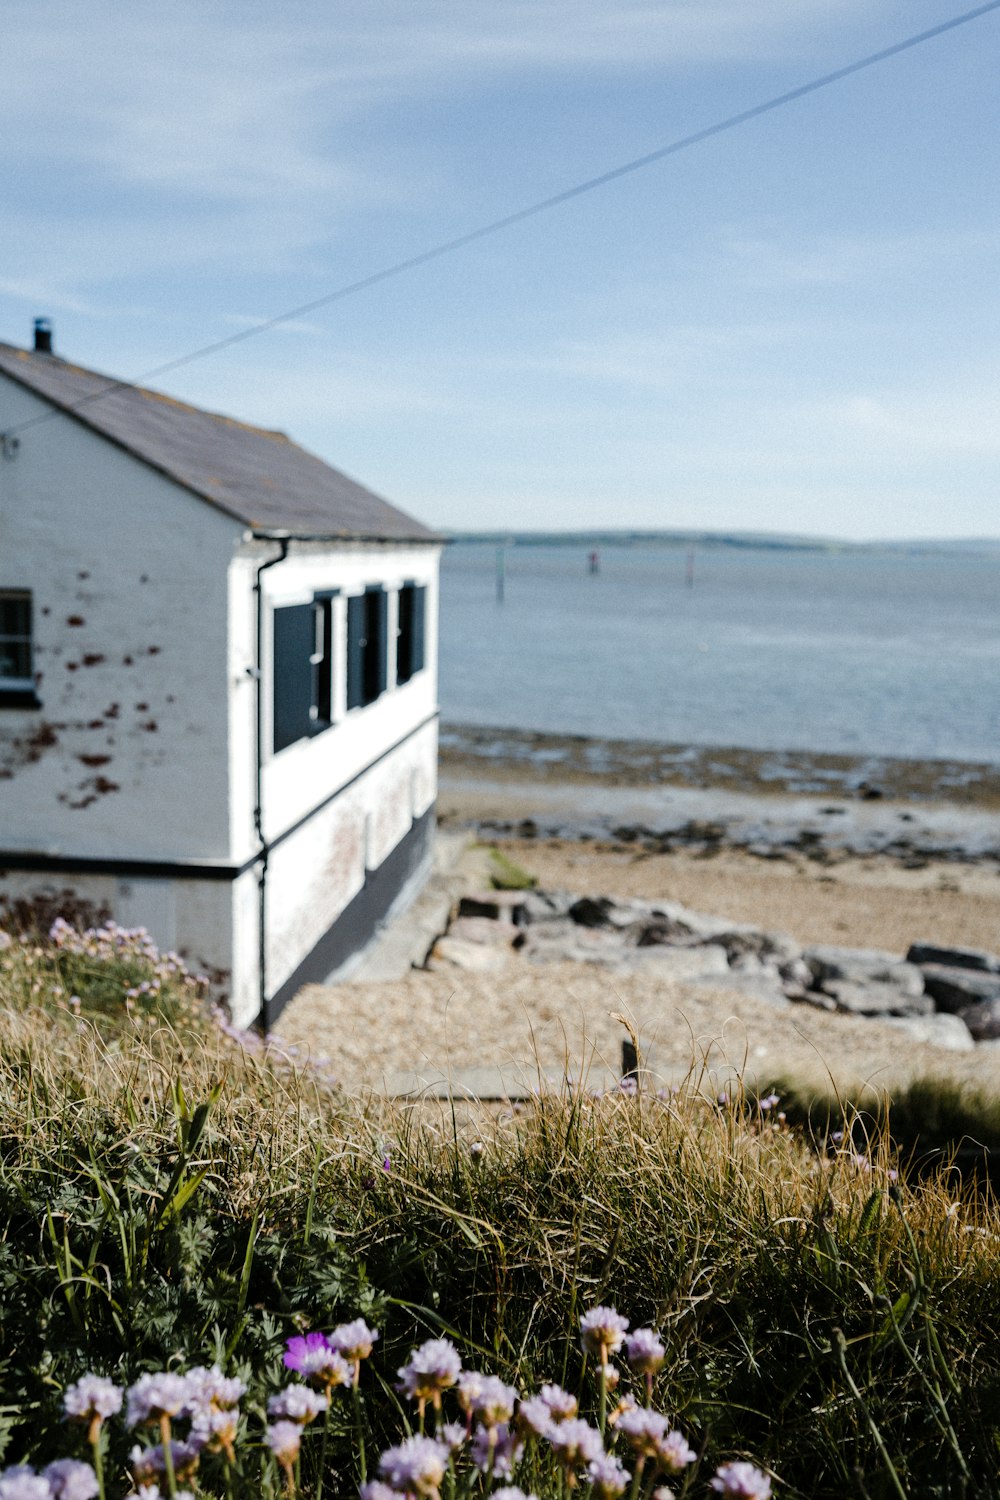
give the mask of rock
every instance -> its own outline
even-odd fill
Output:
[[[958,1014],[977,1042],[991,1042],[1000,1039],[1000,995],[991,999],[984,999],[976,1004],[965,1007]]]
[[[964,1007],[983,1001],[989,1001],[1000,996],[1000,975],[985,973],[968,968],[926,964],[921,969],[926,990],[935,1000],[939,1008],[949,1013],[960,1013]]]
[[[523,919],[525,903],[525,891],[486,890],[468,894],[460,898],[459,906],[459,918],[475,918],[520,923]]]
[[[731,969],[724,977],[697,975],[689,982],[699,986],[712,987],[717,990],[748,996],[782,1008],[790,1006],[793,1002],[785,993],[780,981],[771,978],[764,972],[735,972]]]
[[[860,983],[845,979],[826,979],[823,983],[823,991],[833,998],[839,1011],[864,1016],[895,1016],[900,1017],[929,1016],[934,1014],[934,1004],[929,995],[915,995],[897,985],[878,981]]]
[[[924,980],[922,972],[918,967],[903,960],[894,954],[879,950],[844,948],[831,945],[819,945],[805,950],[803,956],[818,983],[827,990],[829,980],[844,980],[856,985],[878,983],[891,985],[913,996],[923,994]]]
[[[765,961],[774,961],[778,966],[792,963],[801,957],[803,949],[791,938],[784,934],[771,933],[750,927],[741,926],[728,929],[715,935],[713,940],[725,947],[732,964],[749,955]]]
[[[611,914],[614,909],[614,903],[609,897],[581,897],[570,906],[568,914],[574,923],[589,928],[599,928],[611,925]]]
[[[533,890],[519,893],[522,897],[522,914],[528,924],[547,921],[566,916],[572,906],[578,898],[573,894],[562,891],[547,891]]]
[[[906,955],[907,961],[922,967],[926,965],[938,965],[953,968],[961,968],[996,974],[1000,974],[1000,956],[974,949],[941,946],[926,942],[916,942],[911,945]]]
[[[659,946],[684,946],[698,940],[691,927],[684,922],[666,916],[662,916],[641,927],[637,942],[640,948]]]
[[[492,972],[504,968],[512,955],[511,948],[472,942],[444,935],[435,943],[426,961],[425,967],[432,970],[454,968],[474,972]]]
[[[460,915],[450,923],[447,934],[448,938],[482,945],[503,946],[509,947],[521,934],[521,930],[509,920],[499,920],[483,915]]]
[[[813,974],[810,967],[803,958],[799,957],[786,964],[780,966],[781,976],[786,985],[794,986],[798,990],[806,991],[811,987],[813,980]]]
[[[581,927],[567,917],[528,926],[523,935],[522,956],[533,962],[562,962],[613,963],[622,961],[628,949],[620,933],[611,929]]]
[[[622,963],[630,969],[654,973],[665,978],[680,980],[710,980],[719,985],[721,975],[729,977],[730,972],[726,951],[718,946],[674,947],[655,945],[650,947],[626,949],[622,955]]]
[[[898,1029],[914,1041],[925,1043],[950,1051],[965,1051],[975,1048],[975,1042],[969,1029],[958,1016],[943,1014],[935,1014],[923,1017],[889,1018],[886,1023]]]

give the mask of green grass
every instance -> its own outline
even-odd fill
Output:
[[[167,982],[154,1007],[108,1020],[108,993],[135,987],[136,973],[108,961],[92,979],[73,971],[80,1007],[69,1005],[63,956],[36,942],[0,952],[0,1463],[45,1462],[68,1451],[60,1401],[64,1386],[90,1368],[129,1382],[144,1370],[218,1360],[254,1382],[258,1432],[261,1393],[279,1384],[282,1343],[292,1333],[362,1314],[380,1329],[364,1406],[369,1452],[399,1438],[402,1418],[393,1378],[414,1341],[449,1332],[467,1360],[529,1387],[552,1378],[593,1395],[576,1339],[580,1313],[601,1302],[661,1331],[669,1352],[655,1397],[704,1457],[695,1495],[717,1461],[742,1455],[774,1471],[777,1494],[791,1497],[1000,1495],[1000,1213],[988,1194],[964,1193],[942,1174],[891,1181],[897,1163],[886,1134],[874,1134],[864,1162],[807,1128],[777,1127],[744,1100],[722,1109],[690,1087],[671,1097],[553,1093],[509,1117],[454,1121],[448,1111],[345,1098],[323,1075],[235,1043],[216,1028],[181,983]],[[358,1453],[347,1420],[332,1431],[326,1494],[352,1494]],[[119,1434],[109,1454],[109,1473],[121,1473],[128,1443]],[[303,1471],[306,1492],[315,1484],[315,1451]],[[542,1471],[534,1476],[543,1499],[556,1493]],[[183,1000],[182,1022],[163,1019]]]

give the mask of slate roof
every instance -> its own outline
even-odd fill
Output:
[[[294,444],[282,433],[258,428],[180,402],[149,389],[114,382],[114,378],[68,363],[54,355],[33,352],[0,343],[0,371],[248,527],[333,539],[434,542],[442,540],[438,535],[344,474]]]

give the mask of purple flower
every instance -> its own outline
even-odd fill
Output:
[[[186,1411],[188,1398],[188,1385],[186,1377],[170,1372],[161,1372],[141,1376],[127,1391],[126,1424],[130,1427],[158,1421],[164,1416],[173,1417]]]
[[[351,1367],[343,1357],[332,1345],[327,1335],[316,1330],[305,1335],[292,1337],[287,1340],[283,1362],[286,1368],[300,1374],[311,1383],[329,1389],[351,1383],[352,1375]]]
[[[360,1486],[359,1493],[360,1500],[398,1500],[398,1492],[380,1480],[371,1480]]]
[[[379,1458],[379,1472],[393,1490],[404,1493],[411,1492],[421,1495],[435,1495],[441,1485],[449,1459],[449,1451],[445,1445],[429,1437],[411,1436],[395,1447],[389,1449]]]
[[[602,1365],[606,1365],[610,1354],[617,1352],[621,1348],[629,1321],[617,1313],[613,1308],[598,1306],[588,1311],[581,1320],[581,1340],[584,1351],[600,1359]]]
[[[523,1446],[516,1429],[510,1427],[508,1423],[503,1422],[491,1427],[478,1427],[471,1438],[470,1447],[474,1463],[481,1472],[485,1473],[491,1470],[494,1475],[505,1479],[512,1476],[514,1466],[523,1453]]]
[[[780,1096],[773,1092],[764,1098],[759,1100],[758,1108],[762,1112],[768,1112],[780,1102]]]
[[[521,1489],[515,1486],[503,1486],[491,1492],[491,1500],[539,1500],[533,1493],[527,1494]]]
[[[99,1487],[95,1471],[89,1463],[71,1459],[61,1459],[47,1465],[43,1473],[51,1488],[55,1500],[92,1500],[99,1494]]]
[[[444,1443],[452,1454],[458,1451],[463,1445],[467,1436],[465,1427],[461,1423],[444,1423],[437,1429],[436,1436],[438,1440]]]
[[[666,1356],[665,1348],[656,1332],[648,1328],[638,1329],[627,1335],[625,1342],[627,1363],[636,1374],[653,1375],[662,1367]]]
[[[369,1327],[361,1318],[335,1328],[329,1338],[330,1345],[347,1360],[355,1364],[371,1354],[374,1342],[380,1337],[378,1331]]]
[[[245,1383],[236,1378],[225,1377],[217,1364],[210,1368],[196,1367],[189,1371],[186,1378],[188,1390],[188,1404],[190,1412],[194,1415],[199,1409],[210,1408],[220,1411],[234,1409],[246,1393],[247,1388]]]
[[[455,1385],[461,1373],[461,1360],[453,1344],[448,1339],[431,1339],[412,1352],[407,1364],[397,1371],[400,1383],[398,1388],[411,1399],[417,1400],[421,1407],[428,1399],[439,1408],[441,1391]]]
[[[166,1472],[166,1467],[163,1444],[158,1444],[145,1450],[137,1445],[132,1448],[130,1455],[130,1463],[137,1482],[149,1482]],[[187,1478],[195,1473],[204,1443],[193,1433],[187,1440],[172,1439],[170,1447],[170,1454],[176,1477]]]
[[[662,1467],[672,1475],[677,1475],[698,1457],[678,1430],[668,1431],[658,1445],[657,1457]]]
[[[267,1414],[271,1419],[289,1420],[304,1425],[329,1407],[329,1397],[302,1385],[292,1385],[269,1397],[267,1403]]]
[[[641,1458],[658,1457],[660,1446],[667,1434],[667,1420],[662,1414],[644,1408],[634,1407],[621,1413],[617,1418],[616,1427],[625,1437],[636,1456]]]
[[[296,1422],[283,1420],[268,1426],[265,1431],[264,1441],[282,1467],[290,1467],[299,1455],[302,1433],[301,1426]]]
[[[96,1418],[99,1422],[116,1414],[121,1409],[124,1391],[107,1378],[88,1372],[64,1391],[64,1410],[69,1419],[84,1422],[91,1422]]]
[[[555,1424],[549,1407],[539,1394],[522,1400],[518,1409],[518,1420],[522,1428],[538,1436],[547,1437],[550,1430]]]
[[[710,1483],[710,1488],[717,1493],[735,1500],[769,1500],[772,1494],[770,1479],[758,1469],[746,1461],[734,1461],[721,1466]]]
[[[595,1500],[615,1500],[623,1494],[628,1485],[631,1475],[614,1455],[607,1454],[590,1461],[587,1467],[587,1477]]]
[[[553,1421],[558,1422],[578,1416],[578,1403],[577,1398],[555,1383],[546,1383],[541,1387],[539,1398],[547,1407]]]
[[[579,1463],[586,1464],[602,1456],[604,1449],[601,1434],[582,1418],[570,1418],[553,1425],[546,1437],[551,1447],[563,1464],[568,1467]]]
[[[41,1475],[37,1475],[29,1465],[16,1465],[0,1471],[0,1500],[52,1500],[53,1493],[48,1480]]]
[[[511,1420],[518,1397],[518,1393],[515,1387],[507,1385],[495,1376],[475,1376],[475,1372],[465,1372],[459,1381],[463,1407],[477,1416],[486,1427],[490,1428]],[[466,1381],[469,1374],[474,1376],[475,1384]]]

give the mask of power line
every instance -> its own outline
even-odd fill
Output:
[[[125,380],[116,380],[65,408],[39,415],[10,430],[5,436],[12,436],[99,400],[117,390],[130,388],[243,342],[276,327],[385,282],[459,250],[721,134],[736,128],[956,29],[1000,7],[1000,0],[992,0],[724,119],[453,238],[444,241],[325,294]]]

